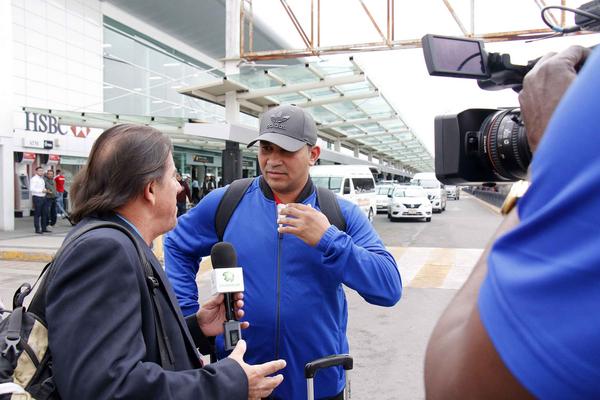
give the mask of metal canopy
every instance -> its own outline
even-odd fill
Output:
[[[324,61],[262,70],[246,71],[197,86],[179,89],[180,93],[224,106],[226,94],[234,91],[242,112],[256,116],[273,106],[281,104],[294,104],[304,108],[311,114],[317,123],[320,137],[339,151],[342,146],[354,151],[356,157],[360,152],[370,157],[413,172],[433,170],[433,160],[431,155],[397,112],[365,74],[351,56],[347,61]]]

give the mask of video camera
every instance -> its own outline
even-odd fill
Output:
[[[455,115],[436,116],[434,125],[435,141],[435,169],[438,180],[446,184],[480,184],[490,182],[512,182],[525,179],[532,154],[527,142],[525,127],[518,108],[506,108],[504,109],[467,109]],[[476,79],[480,88],[486,90],[498,90],[510,88],[518,92],[522,89],[523,78],[534,66],[539,59],[531,60],[525,65],[512,65],[509,54],[491,53],[486,52],[483,41],[462,37],[455,37],[427,34],[422,39],[422,46],[429,75]],[[568,33],[583,29],[595,31],[600,31],[600,0],[596,0],[583,4],[578,10],[568,9],[576,14],[574,27],[568,28],[550,27],[560,33]],[[561,8],[559,5],[545,8]],[[543,9],[542,18],[546,21]]]

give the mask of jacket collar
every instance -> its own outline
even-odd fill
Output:
[[[314,185],[309,175],[309,177],[305,185],[295,202],[297,203],[301,203],[309,197],[313,193],[314,189]],[[271,189],[266,181],[262,175],[259,178],[259,186],[264,196],[270,200],[275,201],[274,195]]]

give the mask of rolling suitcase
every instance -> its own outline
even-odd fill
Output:
[[[308,363],[305,366],[305,377],[307,381],[307,398],[310,400],[314,400],[314,378],[317,372],[321,369],[337,366],[344,366],[346,383],[344,390],[344,399],[349,399],[351,395],[349,371],[353,369],[353,360],[351,356],[347,354],[341,354],[339,355],[333,355],[321,358]]]

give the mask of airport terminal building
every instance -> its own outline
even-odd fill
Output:
[[[243,145],[257,134],[257,116],[270,106],[285,103],[304,103],[320,125],[323,163],[365,163],[386,178],[408,176],[417,170],[375,151],[375,146],[348,139],[369,133],[376,137],[378,130],[404,132],[411,141],[417,140],[358,66],[350,60],[345,70],[316,67],[301,60],[287,61],[283,74],[222,61],[231,45],[225,43],[232,38],[225,28],[230,5],[223,0],[161,2],[157,0],[10,0],[0,2],[0,44],[5,58],[0,67],[0,82],[4,93],[0,100],[0,230],[13,230],[15,218],[30,215],[32,205],[28,182],[37,166],[61,170],[67,179],[67,191],[74,175],[85,163],[93,142],[103,130],[118,123],[127,122],[153,125],[173,137],[175,164],[181,172],[200,182],[209,174],[225,182],[238,177],[256,176],[259,172],[255,152]],[[254,46],[258,48],[283,48],[285,43],[256,20]],[[352,110],[340,102],[343,97],[354,101]],[[357,99],[364,99],[361,110],[356,103]],[[193,5],[195,12],[185,12]]]

